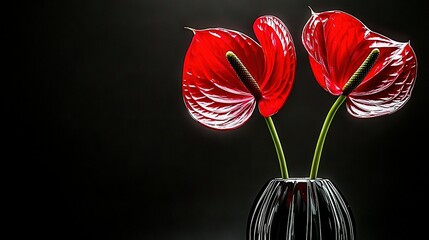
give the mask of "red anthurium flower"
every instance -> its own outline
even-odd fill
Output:
[[[310,64],[318,83],[327,91],[334,95],[343,95],[343,87],[349,79],[373,49],[379,48],[379,55],[370,71],[359,85],[347,95],[347,109],[350,114],[356,117],[365,118],[375,117],[392,113],[401,108],[409,99],[415,83],[417,67],[417,61],[416,56],[409,42],[403,43],[392,40],[367,28],[364,24],[354,17],[344,12],[338,11],[329,11],[320,13],[312,12],[312,15],[304,27],[302,35],[302,41],[309,55]]]
[[[263,16],[256,19],[253,26],[254,31],[259,43],[248,36],[240,32],[223,28],[213,28],[201,30],[192,29],[194,36],[185,57],[183,70],[182,87],[183,98],[187,108],[192,117],[205,126],[215,129],[223,130],[236,128],[248,121],[257,103],[261,115],[268,117],[276,113],[284,104],[290,92],[295,75],[296,55],[291,35],[283,22],[274,16]],[[261,95],[257,100],[245,86],[227,60],[226,55],[230,51],[234,53],[252,76],[259,87]]]

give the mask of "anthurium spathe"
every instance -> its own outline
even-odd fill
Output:
[[[269,117],[275,114],[284,104],[291,90],[295,76],[296,58],[295,50],[291,35],[283,22],[275,16],[261,16],[254,21],[253,29],[259,43],[243,33],[233,30],[222,28],[212,28],[200,30],[192,29],[194,36],[185,57],[183,70],[182,89],[184,101],[192,117],[202,124],[212,129],[225,130],[238,128],[248,120],[257,104],[262,116]],[[255,96],[242,81],[226,58],[227,52],[232,52],[241,62],[254,79],[260,90],[260,96]]]
[[[348,94],[346,104],[348,112],[355,117],[367,118],[390,114],[401,108],[409,100],[416,79],[417,63],[416,56],[409,42],[397,42],[379,33],[372,31],[356,18],[349,14],[341,11],[329,11],[318,13],[312,11],[312,15],[304,27],[302,37],[302,41],[309,55],[310,64],[317,81],[324,89],[334,95],[343,95],[343,87],[373,49],[379,49],[379,55],[373,66],[367,75],[357,87]]]
[[[193,38],[185,57],[183,70],[182,85],[183,98],[190,115],[200,123],[207,127],[220,130],[227,130],[240,127],[249,119],[257,104],[260,113],[265,119],[275,146],[280,166],[282,178],[288,178],[288,172],[281,144],[271,117],[280,110],[288,97],[294,81],[296,64],[296,54],[291,34],[283,22],[275,16],[261,16],[254,21],[253,28],[258,42],[241,32],[224,28],[212,28],[200,30],[191,29],[194,34]]]
[[[312,11],[312,15],[304,27],[302,35],[302,42],[309,55],[310,64],[317,82],[328,92],[338,97],[328,113],[318,139],[313,159],[310,175],[311,180],[316,178],[323,146],[327,132],[334,116],[340,105],[347,100],[346,104],[348,112],[352,115],[359,118],[370,118],[390,114],[403,107],[410,97],[415,83],[417,67],[417,61],[416,56],[409,42],[398,42],[372,31],[356,18],[349,14],[341,11],[329,11],[318,13]]]

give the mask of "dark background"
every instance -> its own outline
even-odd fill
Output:
[[[3,24],[11,33],[3,36],[19,46],[3,45],[12,54],[4,66],[6,71],[13,69],[13,76],[3,79],[3,117],[6,121],[3,148],[4,177],[5,199],[10,200],[4,207],[9,211],[7,228],[19,239],[24,236],[39,237],[43,239],[99,239],[244,240],[248,213],[255,196],[265,182],[280,175],[275,149],[264,121],[256,110],[250,121],[240,128],[229,132],[220,132],[204,128],[190,117],[182,101],[181,76],[184,57],[193,33],[183,28],[223,27],[237,30],[254,37],[252,23],[259,15],[274,14],[284,21],[294,38],[298,61],[295,85],[285,106],[273,117],[284,148],[291,178],[308,176],[314,148],[324,118],[335,98],[320,88],[313,77],[301,39],[301,30],[310,16],[309,6],[316,12],[336,9],[345,11],[357,17],[371,29],[398,41],[410,41],[416,53],[419,65],[416,84],[411,99],[403,108],[394,114],[372,119],[355,119],[347,113],[344,106],[338,111],[327,137],[318,176],[328,178],[343,192],[352,208],[356,220],[358,240],[409,239],[427,234],[426,172],[427,135],[428,43],[426,31],[429,23],[423,1],[364,0],[360,1],[290,0],[144,1],[36,1],[18,2],[14,9],[2,9],[15,15]]]

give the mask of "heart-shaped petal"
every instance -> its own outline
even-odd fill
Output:
[[[257,19],[254,24],[253,28],[256,36],[262,47],[265,57],[265,66],[264,77],[260,83],[259,82],[263,97],[259,102],[259,109],[261,114],[265,117],[271,116],[279,111],[284,104],[292,88],[295,75],[296,63],[296,55],[292,37],[289,31],[283,22],[275,16],[265,16]]]
[[[237,31],[221,28],[212,28],[201,30],[191,29],[194,34],[192,41],[186,54],[184,62],[182,86],[183,99],[192,117],[202,124],[213,129],[225,130],[237,128],[246,122],[252,114],[258,100],[258,107],[262,116],[269,117],[276,113],[284,104],[291,90],[295,74],[296,60],[295,48],[289,31],[281,20],[273,16],[261,16],[254,22],[254,31],[261,45],[246,35]],[[225,54],[230,51],[234,53],[252,76],[260,88],[262,95],[260,99],[256,99],[246,87],[237,75],[227,60]]]
[[[313,13],[303,30],[302,41],[309,55],[310,64],[317,82],[327,91],[334,95],[342,95],[343,87],[374,48],[379,49],[380,53],[373,66],[361,83],[348,95],[347,108],[350,114],[356,117],[366,118],[379,116],[392,113],[401,108],[409,99],[416,79],[417,61],[415,54],[409,43],[400,43],[367,28],[361,21],[351,15],[341,11],[329,11],[320,13]]]

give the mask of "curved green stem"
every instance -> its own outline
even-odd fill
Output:
[[[343,102],[345,101],[346,97],[345,95],[340,95],[334,103],[328,113],[326,117],[319,136],[315,150],[311,168],[310,175],[310,179],[316,179],[317,175],[322,151],[326,136],[331,123],[337,111]]]
[[[265,119],[270,132],[272,138],[274,143],[280,165],[281,175],[283,179],[287,179],[289,178],[286,162],[281,144],[280,140],[278,136],[277,132],[271,117],[266,117]]]

